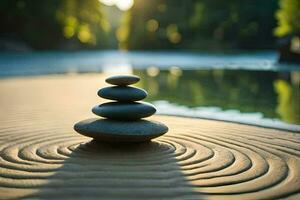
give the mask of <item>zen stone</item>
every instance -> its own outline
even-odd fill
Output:
[[[124,86],[134,84],[140,81],[140,78],[138,76],[128,75],[121,75],[117,76],[114,76],[110,77],[105,80],[106,82],[113,85]]]
[[[137,120],[143,118],[148,117],[154,114],[156,111],[155,107],[152,104],[144,102],[121,103],[119,103],[121,102],[108,102],[110,103],[105,103],[94,107],[92,110],[93,113],[99,116],[111,119],[122,120]]]
[[[168,131],[168,127],[161,123],[160,122],[144,120],[132,121],[128,122],[124,121],[119,121],[107,119],[92,118],[90,119],[84,120],[75,124],[74,129],[79,133],[86,136],[91,137],[98,141],[119,142],[139,142],[148,141],[154,138],[158,137],[162,135]]]
[[[147,92],[144,90],[139,88],[127,86],[114,86],[110,87],[107,87],[103,88],[98,91],[98,95],[103,98],[113,100],[122,101],[120,102],[138,101],[143,99],[147,97]]]

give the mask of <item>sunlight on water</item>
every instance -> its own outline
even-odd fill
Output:
[[[298,65],[283,65],[276,62],[277,54],[273,52],[241,53],[237,54],[214,54],[179,52],[145,52],[141,51],[131,52],[107,51],[87,51],[74,53],[58,52],[30,53],[31,54],[4,53],[0,54],[0,77],[5,78],[13,76],[56,74],[96,73],[115,74],[138,74],[142,79],[139,86],[149,91],[148,101],[153,101],[158,108],[159,113],[226,120],[295,130],[300,124],[300,71]]]
[[[114,5],[118,7],[120,10],[124,11],[128,10],[133,6],[134,2],[134,0],[98,0],[105,5],[110,6],[114,6]]]

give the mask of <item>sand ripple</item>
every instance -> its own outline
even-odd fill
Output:
[[[72,128],[75,122],[91,117],[91,107],[102,102],[95,93],[104,83],[104,76],[98,75],[64,76],[58,76],[0,80],[0,190],[0,199],[106,199],[217,199],[300,199],[300,134],[232,123],[178,117],[156,116],[150,118],[166,124],[169,128],[169,132],[150,143],[131,146],[99,144],[91,141],[87,138],[76,133]]]
[[[7,198],[27,197],[54,198],[82,198],[99,196],[105,199],[136,199],[145,198],[152,199],[158,198],[175,199],[195,199],[199,198],[214,199],[220,199],[295,198],[299,197],[300,187],[300,135],[241,125],[228,124],[231,126],[220,128],[221,122],[206,121],[191,119],[164,117],[159,117],[167,123],[171,118],[170,133],[149,143],[133,145],[113,145],[98,143],[74,133],[67,133],[57,134],[57,130],[52,132],[39,131],[24,133],[4,134],[18,131],[9,129],[3,130],[1,136],[0,173],[0,194]],[[207,123],[206,129],[199,127],[196,122]],[[187,129],[183,123],[194,123],[194,127]],[[263,135],[259,134],[261,130],[265,131]],[[208,128],[215,123],[215,128]],[[10,194],[4,192],[8,190]]]

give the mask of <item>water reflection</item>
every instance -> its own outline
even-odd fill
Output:
[[[134,73],[141,76],[140,86],[149,91],[149,101],[166,100],[169,102],[190,107],[219,107],[224,110],[235,109],[243,113],[262,113],[264,117],[281,119],[282,121],[294,124],[300,124],[300,71],[285,72],[259,71],[237,70],[182,70],[176,67],[172,67],[168,70],[161,70],[156,73],[150,73],[149,70],[134,70]],[[150,71],[153,72],[154,66]]]

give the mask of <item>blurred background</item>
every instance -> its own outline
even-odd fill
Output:
[[[2,0],[0,4],[1,36],[0,46],[2,50],[14,50],[18,51],[58,49],[65,50],[94,49],[122,49],[126,50],[147,49],[183,49],[213,51],[252,50],[265,49],[277,49],[282,45],[290,45],[290,51],[294,53],[300,53],[300,41],[299,37],[300,29],[300,0],[245,0],[241,1],[235,0],[155,0],[151,1],[139,0],[47,0],[43,1],[33,0]]]
[[[150,99],[158,108],[161,113],[186,115],[264,124],[289,128],[300,124],[300,0],[147,0],[0,0],[0,78],[33,75],[102,72],[134,73],[142,77],[141,86],[150,92]]]

